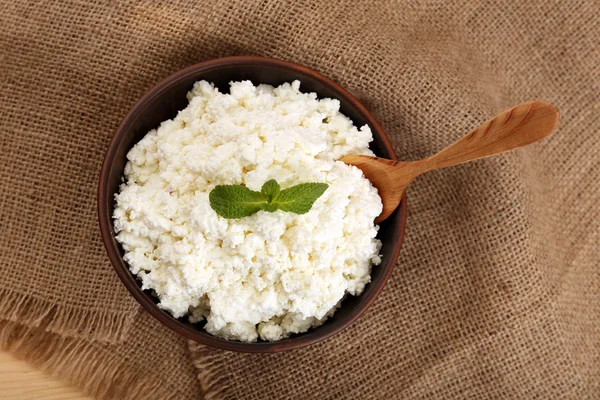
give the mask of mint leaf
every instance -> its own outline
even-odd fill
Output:
[[[265,209],[268,204],[268,196],[261,193],[253,191],[242,185],[218,185],[209,193],[209,199],[211,207],[221,216],[227,218],[240,218],[248,216]]]
[[[324,183],[304,183],[291,187],[280,192],[278,196],[272,201],[272,205],[276,205],[279,210],[293,212],[299,214],[307,213],[311,208],[314,203],[325,191],[328,187],[328,185]]]
[[[210,204],[217,214],[223,217],[233,219],[249,216],[261,210],[272,212],[279,210],[303,214],[309,211],[314,203],[327,189],[329,185],[322,183],[306,183],[297,185],[281,191],[280,186],[275,180],[269,180],[262,185],[261,192],[253,191],[242,185],[219,185],[214,188],[209,195]]]
[[[261,189],[261,193],[264,195],[269,196],[269,198],[268,202],[271,203],[273,199],[277,197],[280,192],[280,185],[273,179],[270,180],[264,183]]]

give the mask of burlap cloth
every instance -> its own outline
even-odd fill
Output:
[[[213,398],[217,399],[338,398],[540,398],[600,398],[600,184],[600,5],[595,1],[455,2],[182,1],[169,3],[77,1],[32,2],[2,0],[0,18],[0,182],[0,320],[1,345],[100,398]],[[524,100],[545,99],[561,109],[560,130],[542,142],[509,154],[427,174],[410,186],[407,236],[395,271],[381,296],[359,321],[332,339],[309,348],[278,355],[246,355],[223,352],[186,342],[140,311],[116,277],[104,253],[96,223],[95,190],[102,157],[116,126],[137,98],[160,79],[196,61],[241,54],[271,56],[298,62],[323,73],[352,91],[380,120],[401,159],[417,159],[434,153],[495,113]]]

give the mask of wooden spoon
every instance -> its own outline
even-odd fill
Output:
[[[547,136],[556,128],[559,118],[559,111],[551,104],[539,101],[534,101],[521,104],[501,113],[464,136],[453,144],[434,155],[419,161],[401,162],[375,157],[355,155],[343,157],[341,161],[359,167],[378,190],[383,203],[382,213],[375,219],[376,224],[383,221],[397,208],[403,194],[410,182],[422,173],[459,164],[512,150],[535,142]]]

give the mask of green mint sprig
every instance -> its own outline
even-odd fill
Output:
[[[328,187],[326,183],[304,183],[282,190],[277,182],[273,179],[264,183],[260,192],[253,191],[242,185],[218,185],[209,194],[210,205],[220,216],[231,219],[249,216],[261,210],[272,212],[279,210],[301,214],[307,213],[311,208],[316,200],[323,194]]]

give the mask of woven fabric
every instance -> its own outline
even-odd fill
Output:
[[[540,99],[554,103],[562,113],[558,131],[540,143],[500,156],[426,174],[408,188],[408,221],[405,242],[396,268],[386,288],[364,316],[336,337],[306,349],[275,355],[250,355],[229,353],[190,344],[200,384],[207,399],[320,398],[324,399],[367,398],[597,398],[600,390],[600,222],[597,213],[600,196],[600,100],[600,5],[586,0],[510,2],[478,1],[248,1],[230,0],[150,2],[44,1],[1,1],[0,26],[0,117],[4,125],[0,141],[0,225],[3,240],[0,244],[0,318],[93,345],[115,346],[134,335],[138,309],[114,274],[101,245],[95,211],[96,182],[103,154],[121,118],[141,95],[162,78],[196,62],[229,55],[265,55],[297,62],[323,73],[355,94],[383,125],[401,160],[414,160],[431,155],[498,112],[525,100]],[[147,354],[137,352],[126,355],[142,365]],[[171,363],[165,371],[189,366]]]

